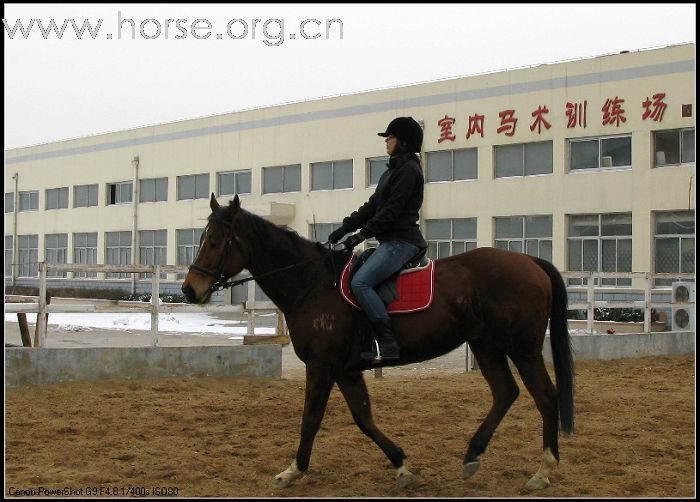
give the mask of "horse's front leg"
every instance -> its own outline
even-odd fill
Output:
[[[274,488],[282,488],[290,486],[295,480],[305,475],[308,468],[314,439],[320,427],[330,393],[335,381],[335,373],[332,368],[315,361],[309,361],[306,365],[306,381],[305,402],[302,420],[301,433],[301,438],[296,457],[289,468],[275,476],[272,483]]]

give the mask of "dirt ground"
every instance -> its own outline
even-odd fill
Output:
[[[462,462],[468,441],[491,406],[490,392],[480,373],[456,371],[390,373],[380,380],[365,372],[377,424],[408,454],[408,466],[417,476],[416,484],[403,491],[395,486],[393,468],[381,452],[355,425],[340,393],[335,387],[312,454],[309,474],[290,488],[275,490],[269,486],[274,475],[287,468],[296,453],[304,394],[304,378],[258,379],[189,377],[131,381],[73,382],[5,390],[5,496],[39,494],[41,489],[64,495],[158,495],[240,497],[519,497],[526,481],[539,467],[542,445],[540,419],[532,400],[516,375],[522,393],[499,427],[482,459],[480,472],[466,482],[461,479]],[[551,477],[552,487],[535,495],[550,497],[693,497],[695,493],[695,366],[694,355],[578,362],[576,369],[576,434],[560,438],[561,462]]]

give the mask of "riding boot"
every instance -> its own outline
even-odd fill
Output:
[[[377,363],[383,360],[393,360],[399,358],[400,346],[394,336],[390,318],[371,322],[376,343],[373,343],[372,352],[361,352],[361,358]]]

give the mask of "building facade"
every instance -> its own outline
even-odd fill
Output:
[[[302,236],[321,241],[370,196],[387,162],[383,138],[376,136],[396,116],[412,116],[422,124],[425,136],[422,156],[426,185],[420,225],[430,245],[430,256],[437,258],[483,246],[500,247],[544,257],[564,271],[695,273],[695,43],[631,52],[218,115],[5,151],[5,286],[37,284],[38,262],[101,264],[190,264],[209,213],[209,194],[214,192],[222,204],[238,193],[244,208],[297,231]],[[52,284],[130,289],[150,284],[147,279],[107,274],[68,273],[52,278]],[[176,292],[182,279],[171,273],[161,282]],[[607,279],[607,285],[623,288],[632,286],[630,279]]]

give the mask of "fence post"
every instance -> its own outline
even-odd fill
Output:
[[[644,333],[651,333],[652,313],[651,303],[652,301],[651,295],[652,285],[653,279],[651,273],[647,272],[645,275],[645,293],[644,291],[645,298],[644,321]]]
[[[32,347],[31,337],[29,331],[27,320],[26,313],[17,313],[17,317],[22,341],[23,347]]]
[[[152,345],[154,347],[158,345],[158,329],[159,307],[159,297],[160,275],[160,265],[155,265],[152,277],[152,293],[151,302],[152,306],[151,317],[151,323]]]
[[[39,286],[38,309],[35,330],[35,336],[34,347],[45,347],[46,339],[47,322],[46,309],[47,301],[46,266],[46,262],[39,262]]]
[[[587,330],[589,334],[594,334],[594,322],[595,300],[595,288],[593,272],[588,271],[587,286]]]

